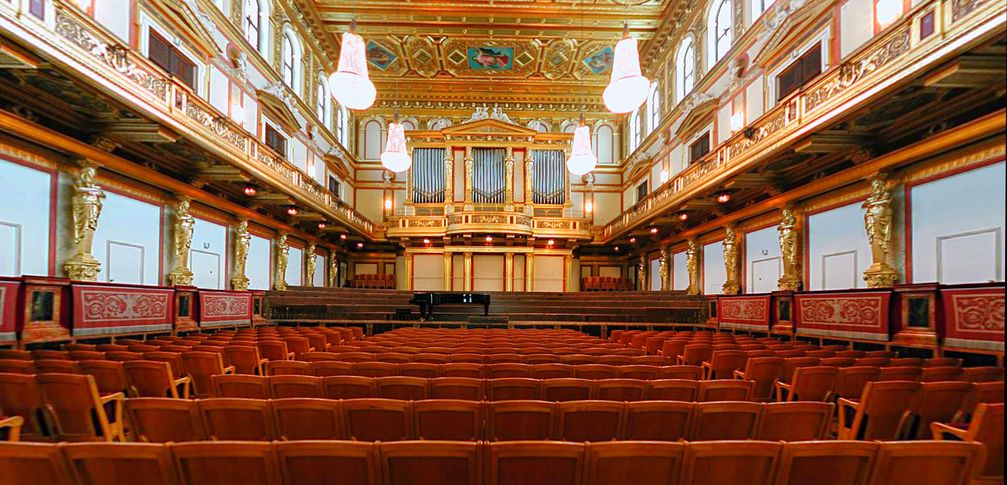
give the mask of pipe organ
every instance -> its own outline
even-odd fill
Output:
[[[565,164],[566,155],[562,150],[532,150],[533,172],[533,182],[532,199],[534,204],[545,204],[560,205],[565,204],[567,192],[567,170]]]
[[[413,151],[412,198],[412,202],[424,204],[432,203],[441,204],[445,201],[446,174],[444,168],[445,148],[418,148]]]

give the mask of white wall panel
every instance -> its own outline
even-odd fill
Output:
[[[440,291],[445,290],[444,285],[444,258],[443,254],[415,254],[413,257],[413,289],[417,291]]]
[[[222,113],[229,113],[229,108],[228,103],[229,97],[230,83],[228,79],[218,68],[211,66],[209,69],[210,76],[209,93],[209,101],[212,106]]]
[[[97,229],[95,233],[92,253],[102,264],[99,281],[135,284],[159,285],[159,272],[162,218],[159,206],[107,191]]]
[[[552,256],[536,255],[534,258],[533,290],[537,292],[560,292],[564,291],[564,256]]]
[[[130,39],[130,20],[131,10],[128,5],[123,3],[122,0],[94,0],[94,16],[95,20],[109,30],[123,42],[128,43]]]
[[[689,286],[689,278],[687,264],[687,255],[683,250],[682,252],[674,253],[672,257],[672,290],[686,290]]]
[[[249,279],[249,289],[258,290],[266,290],[270,289],[271,283],[271,267],[272,255],[271,250],[272,240],[253,235],[252,234],[250,242],[248,256],[246,263],[246,275]]]
[[[316,254],[315,257],[315,270],[312,281],[313,286],[318,287],[324,287],[327,282],[326,276],[327,268],[327,259],[324,255]]]
[[[354,266],[354,275],[365,274],[377,274],[377,264],[373,263],[356,263]]]
[[[526,256],[522,254],[516,254],[514,257],[513,282],[513,291],[525,291],[525,280],[526,260]]]
[[[777,290],[777,283],[782,271],[782,261],[780,256],[779,239],[777,226],[772,226],[745,234],[746,293],[766,293]]]
[[[463,291],[465,283],[464,272],[464,258],[463,254],[457,253],[452,254],[452,290],[457,291]]]
[[[593,204],[594,224],[598,225],[602,225],[606,224],[621,214],[621,199],[619,193],[607,192],[597,192],[593,196],[594,200]]]
[[[52,174],[47,173],[0,159],[0,180],[4,181],[5,189],[0,191],[0,275],[5,276],[36,275],[49,275],[49,242]]]
[[[726,281],[726,271],[723,253],[723,245],[722,240],[703,246],[703,289],[704,294],[721,294],[723,290],[723,286]]]
[[[196,217],[190,253],[190,268],[193,273],[193,284],[199,288],[214,289],[222,289],[226,288],[227,227],[201,219]]]
[[[504,291],[504,269],[505,259],[504,255],[496,254],[473,254],[473,291]]]
[[[842,4],[840,11],[840,56],[844,58],[869,40],[873,35],[874,30],[873,7],[873,0],[849,0]]]
[[[288,261],[285,273],[285,280],[288,285],[295,286],[303,285],[304,253],[302,249],[290,246],[288,254]]]
[[[807,287],[811,290],[824,290],[866,287],[861,275],[870,265],[870,250],[864,225],[864,212],[859,201],[851,204],[811,215],[808,219],[808,276]]]
[[[382,190],[377,189],[373,190],[358,190],[356,194],[357,200],[356,210],[372,221],[378,222],[383,221],[384,216],[383,199],[383,194]]]
[[[649,289],[653,291],[663,290],[663,283],[660,276],[660,258],[656,259],[651,259],[649,262],[649,278],[650,280]]]

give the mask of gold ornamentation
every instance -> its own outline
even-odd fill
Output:
[[[176,267],[167,277],[172,286],[191,286],[194,278],[188,263],[192,241],[195,219],[190,213],[190,200],[185,197],[180,197],[175,208],[174,235],[174,255],[176,259]]]
[[[871,193],[861,206],[865,209],[865,227],[871,248],[872,264],[864,273],[864,278],[870,288],[891,287],[898,279],[898,273],[889,263],[893,223],[892,192],[884,175],[879,175],[871,181]]]
[[[465,203],[468,204],[472,203],[474,160],[468,151],[464,160],[465,176]]]
[[[235,246],[234,250],[235,264],[235,273],[231,280],[232,289],[242,291],[248,290],[249,280],[246,275],[246,265],[251,239],[251,235],[248,230],[248,223],[247,219],[241,219],[235,230]]]
[[[660,264],[659,271],[663,289],[668,289],[668,284],[667,286],[669,271],[669,261],[670,253],[667,247],[662,247],[660,250]]]
[[[289,247],[287,239],[287,234],[281,234],[277,242],[277,252],[276,279],[272,289],[279,291],[283,291],[287,290],[287,284],[285,278],[285,274],[288,262],[289,254]]]
[[[315,243],[310,243],[305,250],[305,286],[309,287],[313,286],[314,275],[316,270],[316,247]]]
[[[800,241],[799,230],[797,226],[797,219],[791,207],[785,207],[782,211],[782,219],[778,227],[779,241],[783,266],[783,274],[778,280],[778,288],[781,290],[798,291],[801,285],[800,270]]]
[[[453,168],[454,160],[451,153],[451,149],[450,148],[446,150],[446,155],[444,159],[445,181],[445,185],[444,189],[445,197],[444,201],[446,206],[449,206],[453,204],[453,195],[454,179]]]
[[[64,270],[71,279],[85,281],[96,281],[101,268],[101,263],[95,259],[92,253],[93,240],[103,205],[102,201],[105,197],[105,192],[95,183],[96,169],[93,165],[85,165],[81,170],[73,187],[74,191],[72,199],[72,211],[74,226],[74,255],[64,263]]]
[[[688,239],[688,247],[686,251],[687,260],[686,264],[689,277],[689,284],[687,291],[687,295],[697,295],[701,294],[699,278],[699,243],[695,237]]]
[[[855,61],[844,64],[839,70],[835,77],[826,83],[820,85],[803,97],[805,114],[810,113],[852,86],[860,82],[886,65],[910,50],[910,31],[907,26],[893,35],[886,41],[876,48]]]
[[[334,253],[330,252],[328,262],[328,287],[338,287],[338,261],[335,257]]]
[[[726,281],[722,288],[724,295],[736,295],[740,293],[740,284],[738,280],[738,263],[739,259],[738,255],[739,251],[736,232],[734,225],[728,225],[725,229],[725,237],[723,241],[723,250],[726,274]]]
[[[645,255],[641,255],[639,261],[637,265],[637,277],[639,290],[644,291],[648,290],[646,283],[647,273],[647,260]]]

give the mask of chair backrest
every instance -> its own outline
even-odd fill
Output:
[[[312,366],[309,362],[295,361],[267,361],[265,365],[265,372],[267,376],[288,375],[313,375],[312,370]]]
[[[866,485],[875,460],[878,447],[877,442],[851,441],[810,441],[784,444],[774,485],[799,485],[810,484],[833,485]]]
[[[712,358],[713,350],[713,346],[705,344],[687,344],[682,355],[681,362],[687,365],[700,365],[703,361],[708,361]]]
[[[214,395],[214,388],[212,380],[212,375],[220,375],[224,373],[224,368],[221,354],[212,352],[190,351],[182,354],[182,358],[186,369],[193,382],[194,393],[200,397],[208,397]]]
[[[211,380],[214,386],[214,397],[233,398],[262,399],[267,399],[271,397],[270,390],[267,377],[246,374],[242,375],[236,374],[211,375]]]
[[[963,368],[959,378],[964,381],[977,383],[978,382],[983,382],[1004,381],[1004,367],[985,366],[983,367],[973,367]]]
[[[281,482],[273,444],[253,441],[224,441],[220,442],[200,442],[180,443],[169,445],[178,473],[180,485],[230,484],[253,485],[279,485]]]
[[[376,384],[379,397],[388,399],[417,400],[428,399],[429,391],[428,379],[418,377],[400,376],[394,376],[392,377],[382,377],[375,379]]]
[[[52,419],[57,436],[63,441],[83,441],[112,440],[112,432],[105,410],[101,403],[96,383],[91,375],[59,374],[40,374],[35,376],[35,382]]]
[[[982,461],[982,446],[978,443],[973,443],[942,441],[894,441],[880,443],[875,465],[869,485],[964,485],[970,483],[977,463]]]
[[[531,377],[532,366],[527,364],[515,363],[493,363],[488,365],[487,372],[487,377],[491,379],[506,378],[527,378]]]
[[[314,361],[309,364],[312,375],[320,377],[337,376],[352,376],[352,363],[339,361]],[[273,363],[275,361],[269,361],[267,366]],[[287,361],[291,363],[296,361]],[[283,361],[276,361],[278,363]]]
[[[572,378],[561,378],[541,381],[540,395],[542,400],[559,402],[568,401],[587,400],[592,396],[595,381],[591,380]]]
[[[917,382],[903,381],[868,382],[861,396],[854,416],[849,421],[848,416],[841,415],[841,424],[845,418],[847,427],[850,431],[848,439],[859,439],[872,440],[876,439],[889,440],[897,439],[908,418],[909,412],[918,396],[921,384]]]
[[[483,440],[482,420],[482,406],[481,402],[449,399],[432,399],[412,402],[412,409],[416,438],[423,440],[475,441]]]
[[[515,400],[490,402],[486,403],[486,441],[548,440],[552,432],[556,403],[541,401]]]
[[[721,401],[746,401],[751,400],[755,384],[754,381],[746,380],[742,381],[736,380],[732,381],[724,380],[716,381],[702,381],[700,385],[698,401],[702,402]]]
[[[834,411],[835,405],[831,403],[817,402],[778,402],[764,404],[753,438],[757,440],[774,441],[797,441],[820,440],[825,438]]]
[[[908,381],[915,381],[919,380],[923,372],[923,368],[919,366],[890,366],[881,367],[878,380],[883,381],[899,380]]]
[[[698,441],[719,440],[740,440],[749,439],[754,433],[763,405],[758,403],[739,401],[725,401],[723,402],[701,402],[694,405],[689,435],[690,440]]]
[[[380,451],[384,483],[408,485],[437,485],[446,484],[469,485],[481,485],[482,474],[481,465],[481,444],[473,442],[401,442],[399,443],[382,443]]]
[[[35,372],[39,374],[65,373],[72,374],[79,373],[79,363],[76,361],[65,359],[38,359],[33,361]]]
[[[779,381],[785,383],[791,383],[795,372],[798,368],[814,366],[818,365],[821,359],[817,357],[794,357],[784,359],[783,365],[781,367],[780,372]]]
[[[963,363],[963,359],[959,358],[949,357],[938,357],[934,358],[931,358],[924,360],[923,367],[944,367],[948,366],[961,367]]]
[[[733,379],[733,371],[742,369],[746,359],[744,350],[715,350],[709,362],[709,370],[708,379]]]
[[[553,363],[542,363],[532,365],[531,373],[531,377],[537,379],[568,378],[574,377],[575,368],[572,366],[567,364]]]
[[[270,406],[278,440],[329,440],[346,439],[347,435],[343,428],[340,404],[337,400],[310,398],[283,398],[270,401]]]
[[[535,400],[540,398],[540,380],[524,378],[503,378],[501,379],[490,379],[486,381],[486,386],[487,398],[491,401],[514,400]]]
[[[833,392],[841,368],[830,366],[811,366],[796,369],[794,375],[790,391],[786,399],[790,401],[826,401]]]
[[[575,373],[575,377],[583,379],[604,379],[617,377],[618,367],[606,364],[586,364],[576,366]]]
[[[300,442],[293,441],[276,443],[275,448],[281,474],[285,484],[317,484],[340,483],[359,485],[377,485],[381,483],[380,472],[378,461],[378,445],[374,443],[341,441],[313,442]]]
[[[276,375],[268,377],[269,394],[273,399],[292,398],[320,398],[323,396],[322,387],[322,378],[304,375]]]
[[[355,376],[328,376],[322,378],[323,395],[327,398],[332,399],[346,399],[369,398],[375,397],[377,392],[374,378]]]
[[[617,368],[617,376],[620,378],[650,380],[658,378],[661,367],[654,365],[634,364],[632,365],[624,365]]]
[[[399,364],[398,373],[403,376],[418,377],[430,379],[439,377],[439,364],[412,362]]]
[[[411,438],[411,416],[410,403],[404,400],[376,399],[350,399],[342,401],[341,405],[344,425],[349,438],[358,441],[403,441]]]
[[[684,453],[683,470],[679,484],[684,485],[770,485],[782,448],[781,444],[776,442],[750,441],[719,441],[721,442],[689,443]]]
[[[909,439],[926,439],[931,436],[930,425],[934,422],[950,422],[969,396],[974,386],[971,382],[948,381],[923,383],[917,396],[910,410],[910,419],[905,428],[903,436]]]
[[[440,364],[440,375],[444,377],[451,377],[482,378],[483,367],[480,363],[466,362],[450,362],[452,363]]]
[[[53,433],[41,394],[35,384],[34,376],[29,374],[22,374],[0,373],[0,410],[8,414],[24,418],[21,433],[22,438],[31,440],[40,439]]]
[[[581,483],[582,479],[585,446],[581,444],[557,442],[513,442],[509,443],[489,443],[489,475],[487,485],[509,485],[513,484],[532,485],[576,485]]]
[[[585,475],[586,485],[666,485],[678,483],[684,448],[684,443],[609,442],[587,444],[586,453]]]
[[[124,372],[130,388],[136,396],[157,398],[162,397],[179,397],[174,384],[174,378],[170,364],[163,362],[144,360],[122,362]]]
[[[286,343],[281,340],[260,340],[257,345],[261,356],[272,361],[289,360],[289,351]]]
[[[833,393],[835,397],[842,397],[854,399],[858,399],[862,393],[866,384],[877,380],[880,374],[880,368],[872,366],[853,366],[841,368],[837,377]]]
[[[212,440],[265,441],[274,440],[276,436],[268,400],[259,399],[229,398],[199,399],[198,405],[208,439]]]
[[[678,441],[686,438],[689,430],[694,406],[692,402],[664,401],[641,401],[626,403],[625,408],[624,428],[623,439],[630,441]]]
[[[563,441],[580,442],[591,442],[612,441],[620,438],[622,433],[624,410],[624,403],[612,401],[586,400],[584,401],[571,401],[558,403],[557,409],[557,424],[554,439]]]
[[[752,399],[758,401],[769,401],[772,397],[774,384],[779,377],[784,363],[784,359],[780,357],[758,357],[747,360],[744,373],[746,380],[753,382]]]
[[[367,377],[387,377],[397,375],[398,371],[397,364],[385,362],[355,362],[352,367],[352,375],[355,375]]]
[[[6,442],[0,441],[0,483],[15,485],[27,484],[36,485],[73,485],[75,481],[65,463],[60,447],[54,444],[19,442]]]
[[[196,401],[192,400],[157,397],[155,398],[138,398],[128,399],[125,404],[126,411],[132,430],[137,441],[155,443],[197,441],[206,439],[204,428]]]
[[[483,380],[474,378],[462,377],[442,377],[429,380],[430,387],[429,394],[432,399],[452,399],[481,401],[484,396]]]
[[[979,404],[976,408],[973,416],[973,420],[965,436],[966,441],[982,443],[986,448],[986,460],[980,474],[984,477],[1004,477],[1004,403],[997,404]]]
[[[596,398],[601,400],[622,401],[638,401],[643,400],[646,395],[647,389],[647,381],[634,379],[603,379],[595,382],[595,394]]]
[[[699,380],[702,376],[702,370],[700,366],[684,365],[671,365],[660,368],[658,376],[659,379],[680,379]]]
[[[657,380],[648,381],[647,400],[661,400],[676,401],[693,402],[698,400],[701,382],[697,380],[675,379],[661,379]]]
[[[933,382],[957,380],[962,373],[962,368],[959,366],[924,366],[923,371],[920,377],[920,382]]]
[[[68,463],[79,483],[86,484],[115,484],[126,483],[140,485],[173,485],[177,483],[175,468],[167,448],[159,444],[137,443],[112,444],[107,443],[82,443],[66,445],[62,448]]]
[[[261,359],[258,348],[252,345],[229,345],[224,348],[222,353],[225,365],[233,365],[235,368],[235,374],[263,374],[260,361]]]

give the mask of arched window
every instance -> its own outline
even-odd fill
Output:
[[[595,148],[599,163],[607,163],[611,164],[616,162],[615,148],[614,131],[612,127],[607,124],[600,124],[596,130],[596,144]]]
[[[400,123],[405,131],[414,130],[416,130],[417,125],[414,119],[409,118],[411,119],[404,119],[400,120]]]
[[[579,120],[566,120],[561,126],[560,132],[565,133],[574,133],[579,125]]]
[[[349,124],[349,114],[345,107],[340,106],[335,111],[335,118],[334,123],[337,140],[342,144],[344,148],[348,146]]]
[[[695,51],[692,37],[690,36],[685,38],[680,46],[676,55],[676,101],[680,101],[693,90],[695,78]]]
[[[773,4],[775,0],[750,0],[750,4],[751,18],[750,22],[754,24],[768,8]]]
[[[709,61],[708,65],[712,68],[713,65],[727,54],[730,49],[733,42],[733,21],[732,4],[731,0],[716,0],[712,5],[710,12],[708,25],[709,39]]]
[[[366,160],[378,160],[383,149],[383,128],[382,123],[373,119],[366,122],[363,129],[363,158]]]
[[[243,9],[243,17],[242,24],[244,37],[248,43],[261,53],[265,54],[269,50],[266,49],[268,37],[267,38],[268,13],[266,0],[244,0]]]
[[[300,93],[299,84],[300,73],[298,67],[300,63],[300,45],[294,33],[286,28],[283,34],[281,54],[281,73],[283,81],[297,93]]]
[[[327,124],[329,114],[331,110],[331,99],[327,91],[327,85],[325,77],[323,73],[320,73],[318,77],[316,88],[316,114],[318,118],[323,124]]]
[[[661,102],[658,82],[652,82],[650,89],[650,93],[648,98],[647,107],[648,112],[647,129],[648,133],[654,131],[660,122],[661,114]]]
[[[639,145],[641,136],[640,115],[640,110],[636,109],[631,115],[629,122],[629,137],[628,144],[630,153],[634,152]]]

